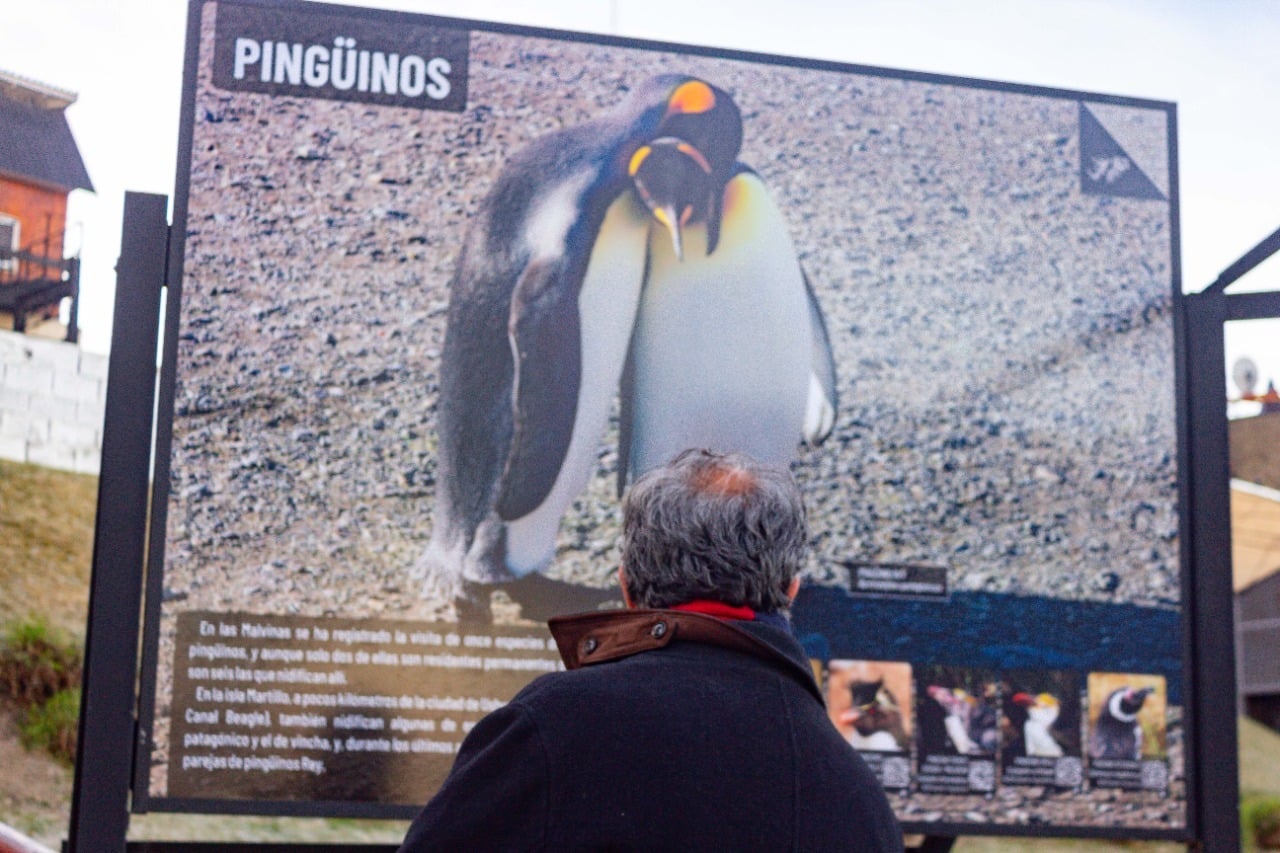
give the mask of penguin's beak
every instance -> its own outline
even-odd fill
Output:
[[[680,215],[674,205],[664,205],[653,210],[653,215],[667,230],[671,238],[674,252],[678,260],[683,261],[683,251],[681,227],[683,223]]]

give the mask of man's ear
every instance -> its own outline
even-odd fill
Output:
[[[617,573],[617,577],[621,590],[622,598],[627,609],[635,609],[635,605],[630,596],[627,583],[625,568],[620,565]]]
[[[792,578],[792,580],[787,590],[788,601],[793,602],[799,592],[801,581],[798,575]]]

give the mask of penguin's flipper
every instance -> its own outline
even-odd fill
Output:
[[[804,440],[813,447],[821,444],[830,434],[834,428],[838,406],[838,397],[835,362],[823,314],[807,275],[802,270],[810,318],[812,349],[808,396],[803,433]]]
[[[504,522],[526,516],[540,505],[554,486],[573,434],[581,375],[580,324],[576,288],[563,286],[564,267],[560,258],[533,261],[522,274],[512,294],[508,331],[513,357],[513,436],[495,511]]]

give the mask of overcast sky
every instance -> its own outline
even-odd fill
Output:
[[[1171,101],[1178,104],[1183,289],[1200,290],[1231,262],[1280,226],[1280,102],[1274,87],[1280,76],[1280,7],[1275,0],[966,0],[796,0],[752,7],[733,0],[451,0],[381,0],[360,5],[829,60]],[[106,351],[124,189],[173,195],[186,6],[176,0],[44,0],[38,3],[8,4],[0,31],[0,68],[80,93],[67,115],[98,193],[74,193],[70,213],[69,244],[83,244],[83,341],[87,349]],[[1260,365],[1262,377],[1280,379],[1280,321],[1234,329],[1228,338],[1228,362],[1247,354]],[[1273,260],[1233,289],[1280,289],[1280,263]]]

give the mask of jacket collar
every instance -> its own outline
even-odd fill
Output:
[[[552,618],[548,624],[566,667],[572,669],[598,664],[665,647],[675,639],[725,647],[754,656],[784,671],[804,686],[821,704],[825,704],[803,649],[790,633],[761,621],[727,621],[700,613],[674,610],[631,609],[623,611],[600,611]]]

